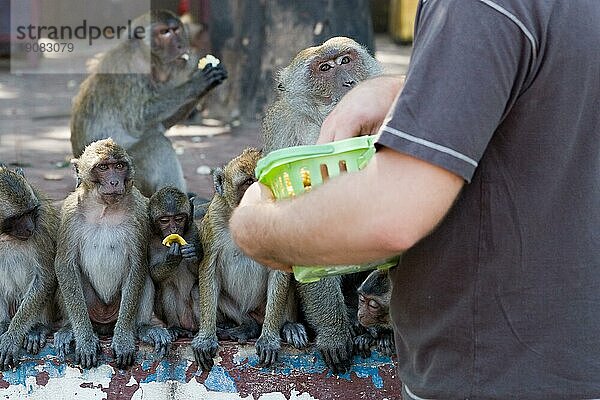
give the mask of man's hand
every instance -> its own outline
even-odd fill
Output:
[[[255,182],[247,189],[238,206],[241,207],[251,205],[255,205],[266,204],[274,202],[275,200],[271,190],[265,185],[259,182]]]
[[[258,207],[274,207],[275,199],[270,189],[265,185],[255,181],[246,191],[238,206],[235,210],[230,220],[230,228],[232,236],[237,245],[241,248],[244,253],[261,264],[274,269],[278,269],[287,272],[291,272],[291,266],[277,262],[268,256],[263,257],[258,255],[258,253],[250,250],[257,250],[253,243],[256,236],[261,234],[254,225],[252,227],[253,211]],[[260,250],[260,254],[265,254],[269,251]]]
[[[362,135],[377,134],[387,114],[404,83],[404,78],[400,76],[380,76],[362,82],[345,95],[325,120],[321,128],[320,136],[317,143],[325,143]]]

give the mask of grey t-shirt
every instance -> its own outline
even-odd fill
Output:
[[[567,399],[600,398],[600,0],[428,0],[419,5],[412,58],[404,88],[382,130],[378,144],[418,157],[456,173],[468,182],[441,225],[404,255],[402,263],[393,273],[392,313],[396,334],[400,378],[414,396],[425,398],[470,398]]]

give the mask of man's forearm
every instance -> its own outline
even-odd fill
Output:
[[[411,157],[383,148],[364,170],[336,178],[307,194],[294,199],[271,203],[270,202],[237,207],[231,219],[230,226],[234,239],[246,254],[267,265],[278,267],[293,265],[355,264],[383,259],[401,253],[426,235],[443,218],[462,186],[462,179],[447,171]]]

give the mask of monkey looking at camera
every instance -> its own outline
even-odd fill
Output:
[[[186,187],[181,166],[169,139],[164,136],[165,131],[188,116],[203,96],[226,79],[227,74],[221,63],[214,67],[211,63],[200,70],[197,66],[199,57],[190,53],[187,33],[178,17],[167,10],[154,10],[134,21],[134,25],[145,27],[146,37],[134,38],[122,43],[101,57],[94,72],[83,82],[73,104],[71,124],[71,143],[74,156],[79,157],[87,145],[97,140],[111,137],[128,151],[136,166],[136,185],[144,195],[149,196],[162,187],[172,185],[186,193]]]
[[[166,329],[149,325],[153,310],[154,288],[148,272],[147,259],[147,239],[149,235],[149,226],[147,214],[147,200],[133,185],[134,167],[128,154],[110,138],[89,144],[79,159],[74,160],[78,183],[76,190],[67,197],[62,206],[55,266],[62,302],[67,322],[55,335],[55,347],[59,356],[63,356],[70,351],[71,341],[75,342],[75,362],[86,368],[96,366],[98,362],[99,339],[97,335],[113,334],[111,347],[118,367],[122,368],[133,364],[135,356],[135,339],[137,333],[141,340],[154,344],[159,355],[164,355],[172,338]]]
[[[165,323],[174,340],[180,337],[192,337],[194,332],[198,330],[199,311],[198,272],[198,264],[202,257],[202,249],[197,228],[193,221],[193,213],[192,205],[186,194],[173,187],[165,187],[156,192],[149,200],[148,212],[152,229],[150,240],[150,273],[156,285],[155,310],[156,316]],[[171,243],[169,248],[163,244],[163,239],[171,234],[179,234],[188,244]]]
[[[268,109],[263,120],[262,133],[265,152],[291,146],[315,144],[319,136],[321,124],[343,96],[359,82],[382,73],[382,69],[376,60],[360,45],[350,38],[342,37],[335,37],[328,40],[321,45],[304,49],[279,73],[277,82],[278,98]],[[342,277],[329,277],[313,283],[295,285],[301,302],[303,313],[309,326],[316,332],[316,344],[326,363],[334,373],[345,372],[350,368],[353,349],[352,328],[347,312],[341,286]],[[286,288],[269,286],[269,292],[278,292]]]
[[[54,297],[57,284],[54,269],[54,259],[56,247],[55,227],[58,223],[58,214],[48,198],[30,185],[25,179],[21,170],[12,171],[0,165],[0,360],[0,370],[6,370],[16,365],[22,347],[30,353],[37,354],[44,346],[52,323],[56,318],[54,306]]]
[[[305,327],[295,322],[293,298],[288,298],[290,275],[272,271],[244,255],[232,240],[228,226],[233,209],[237,206],[247,188],[256,181],[254,175],[256,164],[261,155],[259,151],[253,148],[248,148],[222,168],[214,171],[215,193],[201,224],[201,237],[204,248],[204,256],[199,268],[200,310],[200,325],[198,333],[192,342],[192,346],[198,366],[204,370],[211,370],[218,346],[218,336],[222,339],[232,339],[242,343],[260,336],[256,344],[259,362],[264,365],[270,365],[277,359],[282,334],[288,342],[299,348],[305,346],[307,342]],[[233,320],[237,326],[220,330],[218,335],[217,322],[221,323],[225,319]],[[262,330],[259,323],[251,314],[265,314]],[[280,292],[267,292],[267,287],[284,287]]]
[[[391,294],[391,282],[388,275],[388,270],[374,270],[367,277],[357,290],[358,296],[358,307],[357,316],[359,323],[367,329],[367,333],[355,338],[355,345],[363,356],[369,356],[371,344],[375,344],[377,348],[382,354],[390,356],[395,354],[394,336],[390,320],[389,310],[389,306]]]

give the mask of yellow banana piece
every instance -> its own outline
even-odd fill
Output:
[[[178,243],[181,245],[186,245],[187,243],[184,238],[177,234],[171,234],[169,235],[163,239],[162,244],[168,247],[170,247],[172,243]]]

